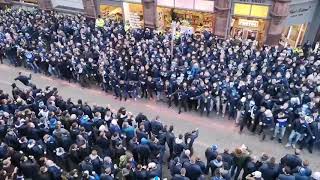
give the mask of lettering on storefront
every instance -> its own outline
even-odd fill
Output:
[[[292,9],[289,11],[290,15],[290,17],[293,17],[304,16],[304,14],[308,12],[312,7],[311,4],[310,6],[302,8],[300,7],[296,9]]]
[[[266,0],[239,0],[240,2],[251,3],[257,3],[261,4],[266,3]]]
[[[314,1],[310,1],[310,2],[290,5],[289,12],[289,14],[286,20],[286,25],[288,26],[296,24],[304,24],[310,22],[311,22],[313,16],[315,12],[316,4],[318,2]]]
[[[272,0],[234,0],[234,2],[246,3],[251,4],[257,4],[272,5],[273,4]]]
[[[259,22],[258,21],[250,20],[243,19],[239,19],[239,25],[241,26],[250,27],[257,28],[259,24]]]

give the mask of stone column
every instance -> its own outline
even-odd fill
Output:
[[[156,27],[157,9],[157,1],[155,0],[142,0],[143,9],[144,27],[150,28],[151,29],[155,29]]]
[[[38,5],[40,9],[45,10],[52,10],[53,8],[53,6],[51,0],[38,0]]]
[[[83,1],[84,13],[87,17],[92,18],[96,18],[97,14],[96,5],[96,0],[81,0]]]
[[[227,38],[225,37],[228,25],[228,15],[229,11],[231,13],[229,10],[229,0],[215,0],[214,7],[215,13],[214,11],[215,16],[214,35],[219,36],[217,37],[222,37]]]
[[[271,16],[269,28],[268,30],[265,44],[270,45],[278,45],[280,39],[284,29],[284,24],[285,20],[288,15],[289,11],[289,3],[292,1],[290,0],[274,0],[274,3],[270,12],[270,18]]]

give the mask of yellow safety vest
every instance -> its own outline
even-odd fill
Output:
[[[100,27],[101,28],[105,25],[105,21],[101,18],[97,19],[96,20],[96,27]]]

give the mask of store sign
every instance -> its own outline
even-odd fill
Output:
[[[194,9],[194,0],[175,0],[175,8],[188,9]]]
[[[258,21],[250,20],[243,19],[239,19],[239,25],[241,26],[250,27],[257,28],[259,26],[259,22]]]
[[[174,0],[157,0],[157,4],[160,6],[173,7],[174,7]]]
[[[244,3],[253,4],[257,4],[272,5],[273,4],[272,0],[234,0],[234,2]]]
[[[194,9],[197,10],[211,12],[215,11],[214,10],[214,1],[206,0],[195,0],[195,4],[194,2],[195,6]]]
[[[125,2],[138,3],[142,3],[142,0],[125,0]]]
[[[310,22],[311,22],[313,15],[315,11],[317,1],[312,1],[312,2],[297,4],[290,5],[289,12],[289,14],[287,18],[286,25],[289,26],[297,24],[304,24]]]

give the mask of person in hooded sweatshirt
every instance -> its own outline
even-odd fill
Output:
[[[219,155],[216,157],[216,159],[210,161],[209,166],[208,164],[210,171],[211,169],[211,176],[214,176],[216,169],[221,168],[223,165],[222,157]],[[208,172],[207,173],[208,175]]]

